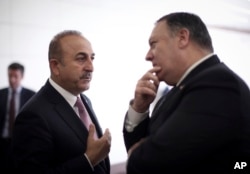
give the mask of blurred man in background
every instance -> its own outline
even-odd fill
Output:
[[[25,103],[36,93],[33,90],[23,87],[21,83],[23,79],[24,75],[24,71],[25,69],[23,65],[19,63],[14,62],[8,66],[8,73],[9,87],[4,88],[0,90],[0,145],[0,163],[1,169],[6,168],[8,168],[10,161],[10,153],[9,155],[10,149],[10,144],[12,137],[12,132],[14,124],[15,119],[17,114]]]

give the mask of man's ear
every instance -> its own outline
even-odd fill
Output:
[[[179,47],[182,48],[186,47],[189,42],[190,37],[190,33],[188,29],[184,28],[183,28],[179,30],[178,33],[178,40],[179,38],[178,43],[179,43]]]
[[[52,74],[56,76],[58,76],[60,74],[59,67],[59,61],[56,59],[53,58],[49,60],[49,64],[51,71]]]

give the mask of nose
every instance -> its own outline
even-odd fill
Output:
[[[152,61],[153,57],[153,56],[150,50],[149,50],[146,55],[146,58],[144,58],[148,61]]]
[[[14,76],[10,76],[9,79],[11,83],[15,83],[17,80],[18,79]]]
[[[9,77],[9,83],[12,88],[15,88],[17,82],[17,78],[13,76]]]
[[[93,72],[94,68],[93,63],[93,61],[90,57],[86,62],[85,67],[84,65],[84,69],[90,72]]]

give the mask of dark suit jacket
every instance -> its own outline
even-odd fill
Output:
[[[21,173],[37,174],[40,173],[46,174],[50,173],[65,174],[85,174],[89,173],[108,174],[110,170],[109,158],[107,158],[94,167],[95,172],[93,172],[89,163],[84,154],[86,147],[88,132],[84,125],[75,112],[65,99],[47,82],[41,89],[23,109],[17,117],[15,124],[13,140],[13,157],[17,165],[17,171],[21,171]],[[102,131],[93,110],[89,99],[84,95],[80,95],[96,128],[98,135],[102,136]]]
[[[174,87],[166,96],[162,101],[161,107],[157,104],[151,118],[146,119],[136,127],[134,131],[130,133],[124,127],[124,139],[127,150],[137,141],[143,137],[147,137],[145,141],[142,145],[135,149],[128,160],[127,169],[128,174],[160,173],[167,174],[185,173],[200,174],[210,173],[217,174],[229,174],[238,171],[234,168],[237,162],[248,162],[248,168],[250,168],[250,95],[248,86],[234,73],[225,65],[219,61],[218,57],[215,55],[202,63],[189,74],[178,87]],[[246,167],[242,172],[248,172]]]
[[[8,100],[8,88],[4,88],[0,90],[0,135],[2,135],[3,131],[4,124],[6,119],[7,110]],[[35,93],[36,92],[29,89],[22,87],[22,89],[20,95],[20,110],[23,106]]]

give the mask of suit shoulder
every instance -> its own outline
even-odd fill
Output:
[[[8,88],[0,88],[0,92],[3,92],[8,90]]]
[[[84,100],[89,104],[92,105],[90,98],[86,95],[82,93],[81,95]]]
[[[27,88],[24,87],[23,90],[27,93],[31,94],[35,94],[36,92],[34,90]]]
[[[1,95],[7,93],[8,92],[8,88],[2,88],[1,87],[0,92]]]

